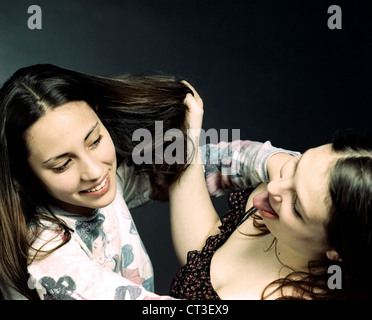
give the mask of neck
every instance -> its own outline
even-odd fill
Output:
[[[318,260],[321,258],[318,256],[314,256],[303,254],[294,250],[286,245],[277,240],[275,246],[276,254],[277,258],[281,264],[295,271],[301,272],[309,272],[309,262],[312,261]]]

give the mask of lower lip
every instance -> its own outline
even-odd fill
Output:
[[[269,219],[279,219],[279,216],[277,214],[273,214],[273,213],[263,210],[259,210],[259,211],[261,214],[261,215]]]
[[[110,178],[108,174],[106,184],[105,183],[104,187],[99,190],[90,192],[85,191],[81,192],[83,194],[92,197],[99,197],[103,195],[109,190],[110,186]]]

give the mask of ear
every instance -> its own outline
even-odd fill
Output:
[[[328,259],[335,261],[342,262],[342,260],[339,254],[333,249],[332,250],[328,250],[326,253]]]

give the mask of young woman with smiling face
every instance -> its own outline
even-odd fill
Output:
[[[313,148],[298,156],[282,155],[281,168],[270,173],[270,183],[257,185],[253,191],[234,192],[229,199],[230,211],[220,219],[209,198],[203,176],[203,168],[198,161],[194,162],[170,189],[171,226],[176,251],[182,267],[172,283],[171,294],[179,298],[196,299],[319,299],[368,298],[372,280],[369,276],[372,226],[370,217],[372,213],[372,139],[351,136],[338,138],[332,143]],[[198,130],[201,126],[203,105],[201,99],[194,93],[195,98],[190,96],[191,112],[189,119],[195,130],[194,140],[198,142]],[[340,266],[342,271],[342,290],[331,290],[328,286],[328,267],[335,264]],[[256,210],[252,218],[247,218]],[[275,155],[268,163],[275,160]]]
[[[133,148],[138,144],[130,139],[136,129],[144,127],[153,130],[154,120],[167,121],[163,128],[175,127],[185,131],[185,94],[191,90],[184,84],[172,78],[128,75],[114,78],[97,77],[49,65],[35,65],[18,70],[0,89],[0,152],[1,156],[0,175],[1,184],[0,195],[0,282],[6,281],[18,292],[30,299],[142,299],[156,296],[153,292],[153,273],[150,260],[144,248],[130,215],[129,208],[152,202],[167,189],[167,184],[179,175],[185,164],[168,165],[164,163],[157,166],[135,165],[131,160]],[[98,259],[87,243],[91,243],[91,236],[103,232],[109,240],[104,243],[103,254]],[[117,261],[112,268],[103,268],[104,261]],[[104,217],[102,226],[95,220]],[[153,190],[161,191],[155,195]]]
[[[79,214],[89,214],[93,208],[99,208],[104,207],[111,203],[115,197],[116,191],[116,168],[117,170],[115,147],[107,130],[91,107],[82,101],[68,103],[46,113],[39,121],[29,128],[26,137],[29,153],[28,162],[33,172],[45,189],[55,200],[56,204],[67,211]],[[92,190],[98,187],[100,190]]]

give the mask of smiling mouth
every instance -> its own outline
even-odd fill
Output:
[[[102,183],[95,187],[91,189],[86,190],[85,192],[89,192],[88,193],[100,190],[101,189],[105,186],[108,179],[108,177],[106,177],[102,182]]]
[[[100,184],[99,184],[92,188],[82,191],[80,192],[82,193],[94,195],[94,194],[98,194],[105,193],[105,190],[106,192],[108,188],[110,183],[109,176],[107,175]]]

